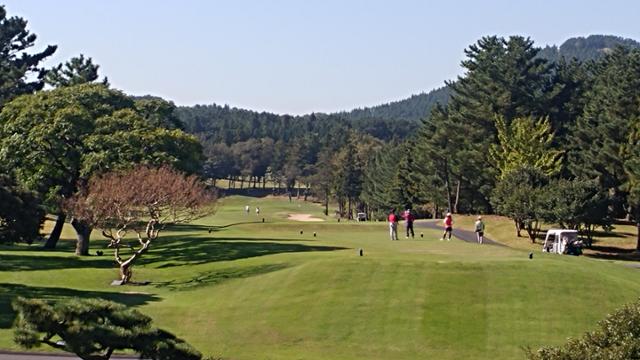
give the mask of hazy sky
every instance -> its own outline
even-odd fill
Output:
[[[47,65],[54,65],[82,53],[93,58],[114,87],[136,95],[151,94],[161,96],[182,105],[218,103],[257,110],[298,114],[316,111],[330,112],[380,104],[441,86],[461,73],[459,64],[465,48],[484,35],[529,35],[538,45],[559,44],[570,37],[594,34],[613,34],[640,40],[640,1],[567,0],[539,1],[499,0],[469,1],[303,1],[211,1],[183,0],[179,1],[107,0],[3,0],[9,15],[18,15],[26,18],[32,31],[38,35],[37,48],[42,48],[47,44],[56,44],[60,47]]]

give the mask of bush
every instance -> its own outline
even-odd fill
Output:
[[[617,360],[640,359],[640,299],[634,303],[627,305],[611,314],[604,320],[599,323],[599,328],[592,332],[587,332],[581,339],[570,339],[565,345],[558,347],[545,347],[540,349],[535,353],[529,350],[527,354],[529,360]]]
[[[9,177],[5,175],[0,175],[0,243],[7,243],[20,242],[31,243],[39,237],[39,231],[44,218],[44,211],[35,195],[18,187],[14,181]]]

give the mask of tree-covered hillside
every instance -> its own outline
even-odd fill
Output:
[[[566,40],[560,47],[554,46],[547,46],[540,50],[539,56],[551,61],[557,61],[563,58],[567,60],[575,59],[582,62],[585,61],[599,59],[605,55],[611,53],[617,46],[621,46],[633,48],[640,48],[640,43],[634,40],[610,35],[591,35],[587,37],[577,37]]]
[[[409,98],[372,107],[360,108],[347,112],[342,112],[338,114],[346,119],[352,120],[369,119],[375,118],[388,120],[395,119],[399,119],[413,121],[419,121],[425,117],[437,103],[443,104],[447,103],[450,95],[450,89],[447,85],[436,89],[409,97]]]

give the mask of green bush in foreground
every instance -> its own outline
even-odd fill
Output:
[[[586,333],[581,339],[572,339],[565,345],[555,348],[549,347],[540,349],[534,353],[528,350],[528,359],[534,360],[617,360],[640,359],[640,299],[634,303],[627,305],[611,314],[604,320],[600,322],[597,330]]]
[[[52,305],[42,300],[34,299],[17,298],[12,305],[18,313],[15,325],[15,342],[26,348],[33,348],[45,344],[54,348],[74,353],[82,359],[89,360],[108,360],[114,351],[130,349],[139,354],[142,358],[160,360],[180,359],[187,360],[198,360],[202,358],[201,354],[187,343],[168,332],[151,326],[151,318],[121,304],[109,301],[97,299],[73,300],[61,302]]]

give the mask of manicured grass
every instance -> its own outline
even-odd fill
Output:
[[[232,359],[510,359],[523,357],[522,346],[554,345],[590,329],[609,311],[636,298],[640,292],[640,271],[614,263],[582,257],[566,257],[538,253],[529,261],[527,250],[437,240],[441,232],[417,228],[425,238],[389,242],[386,223],[338,222],[322,215],[320,205],[277,198],[225,198],[214,216],[168,230],[134,270],[134,280],[151,280],[150,286],[109,287],[109,283],[117,274],[111,263],[110,250],[102,257],[77,258],[71,255],[72,242],[62,251],[46,252],[20,248],[0,248],[0,348],[16,348],[11,341],[10,326],[14,316],[7,304],[17,295],[52,298],[77,297],[103,297],[131,304],[154,318],[156,324],[184,338],[205,353]],[[328,220],[321,223],[299,223],[285,220],[288,213],[307,213]],[[92,252],[106,244],[96,235],[92,243]],[[499,228],[488,222],[488,236]],[[246,204],[252,206],[249,214],[243,213]],[[262,208],[259,217],[255,213],[255,206]],[[457,217],[458,225],[465,226],[462,218]],[[360,248],[365,252],[363,257],[357,256]]]
[[[613,230],[608,232],[598,228],[595,233],[593,244],[593,249],[585,249],[585,254],[592,256],[604,258],[615,258],[619,255],[623,255],[623,257],[630,257],[628,253],[636,249],[637,241],[637,228],[632,225],[618,223],[614,225]],[[486,233],[488,237],[510,247],[527,250],[540,251],[544,239],[537,239],[535,244],[530,241],[525,230],[521,232],[522,237],[517,238],[515,226],[512,220],[505,217],[491,215],[482,217],[486,225]],[[455,215],[454,217],[456,226],[463,229],[473,231],[476,216]],[[560,228],[556,225],[543,224],[542,229],[543,231],[540,236],[544,236],[544,231],[551,228]]]

